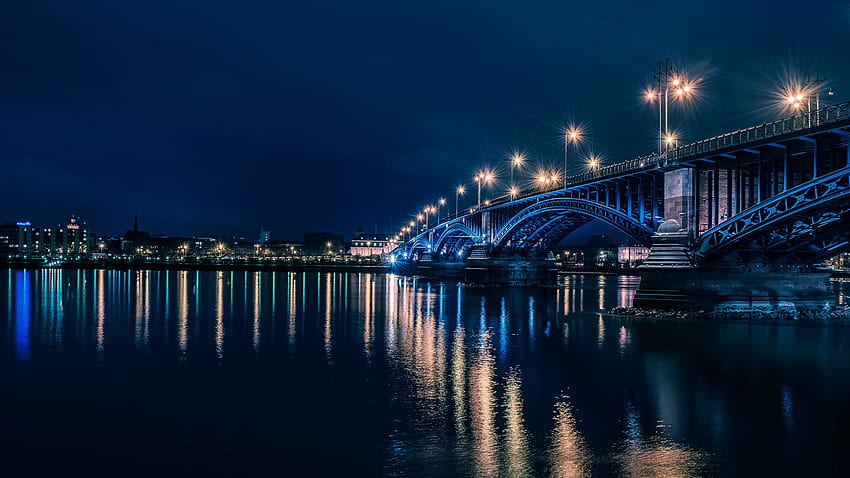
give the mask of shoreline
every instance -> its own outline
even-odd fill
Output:
[[[805,322],[838,321],[850,321],[850,304],[831,305],[808,307],[802,307],[791,310],[782,309],[778,310],[768,310],[756,308],[752,310],[718,310],[710,311],[702,310],[638,308],[634,307],[615,307],[607,312],[611,316],[653,318],[680,320],[708,320],[713,321],[720,320],[743,321],[801,321]]]
[[[177,271],[262,271],[272,272],[279,271],[310,272],[358,272],[377,273],[388,272],[390,267],[383,264],[325,263],[293,263],[289,262],[277,263],[201,263],[189,262],[183,263],[163,262],[125,261],[70,261],[61,263],[16,261],[14,262],[0,262],[0,269],[52,269],[75,270],[154,270]]]

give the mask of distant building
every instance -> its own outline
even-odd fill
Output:
[[[643,263],[650,253],[650,248],[643,246],[620,246],[618,249],[618,262],[626,267],[634,267]]]
[[[303,241],[303,253],[307,255],[345,254],[345,243],[341,234],[332,234],[328,232],[305,233]]]
[[[271,233],[263,228],[261,228],[259,236],[259,241],[257,241],[261,244],[267,244],[269,243],[271,238],[270,235]]]
[[[352,240],[351,245],[350,254],[354,256],[380,256],[388,253],[395,248],[395,242],[389,240],[388,234],[382,234],[360,233]]]
[[[72,216],[68,224],[54,228],[33,226],[29,221],[19,221],[0,225],[0,254],[9,257],[13,256],[24,257],[58,257],[87,255],[94,251],[95,236],[87,230],[85,222],[76,216]]]
[[[144,253],[151,244],[151,237],[149,232],[139,230],[138,216],[134,216],[134,228],[125,232],[121,239],[121,251],[125,253],[134,254]]]
[[[268,243],[265,247],[269,250],[270,255],[276,257],[297,256],[303,254],[303,244],[299,242],[289,241],[276,241]]]

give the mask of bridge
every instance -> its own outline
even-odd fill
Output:
[[[642,280],[635,304],[699,307],[732,307],[755,302],[770,307],[822,302],[827,290],[827,272],[817,266],[825,259],[850,249],[850,103],[842,103],[781,120],[695,142],[660,153],[625,161],[570,177],[556,189],[532,192],[516,197],[504,196],[455,216],[451,216],[411,237],[392,253],[398,269],[476,282],[518,285],[554,282],[554,263],[549,259],[551,249],[577,228],[597,218],[652,249],[641,271]]]

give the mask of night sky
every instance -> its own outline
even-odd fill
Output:
[[[27,220],[50,226],[78,213],[100,235],[121,234],[138,214],[143,230],[184,235],[256,235],[262,225],[271,230],[273,239],[297,239],[307,231],[333,231],[350,237],[357,229],[395,231],[410,213],[443,194],[453,207],[455,185],[469,181],[477,166],[505,166],[512,149],[524,150],[535,165],[558,165],[563,156],[563,125],[575,120],[586,128],[587,139],[575,156],[591,151],[604,155],[606,165],[654,151],[657,116],[641,98],[658,61],[668,55],[699,83],[698,100],[686,108],[671,108],[671,121],[685,142],[779,118],[776,94],[789,72],[804,75],[821,68],[836,93],[828,102],[850,100],[850,71],[845,60],[850,42],[850,3],[837,1],[773,2],[707,1],[703,2],[566,1],[276,1],[150,0],[144,1],[4,1],[0,13],[0,164],[3,172],[0,220]]]

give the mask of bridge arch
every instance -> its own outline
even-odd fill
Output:
[[[750,208],[706,231],[695,245],[695,256],[703,262],[734,253],[748,255],[747,259],[760,258],[769,262],[783,262],[813,264],[850,249],[850,166],[817,178],[781,193]]]
[[[434,253],[449,260],[453,260],[457,257],[459,252],[462,254],[464,250],[468,249],[473,243],[479,242],[480,236],[476,230],[469,226],[461,222],[456,222],[447,226],[437,240],[433,249]]]
[[[623,232],[648,248],[651,244],[652,228],[635,218],[598,202],[575,198],[554,198],[533,204],[515,214],[493,237],[492,243],[494,251],[498,254],[543,255],[574,230],[594,219],[598,219]]]

